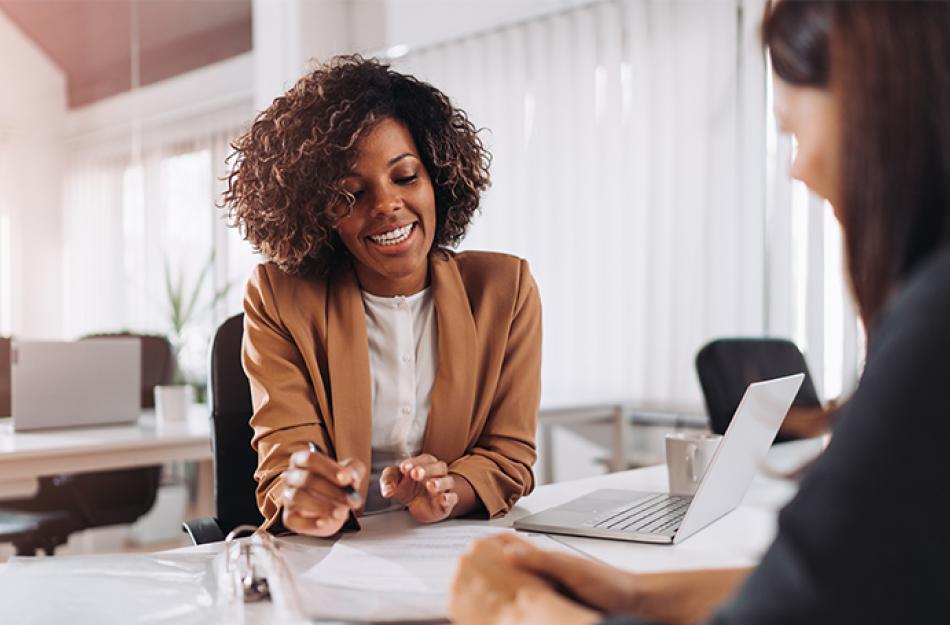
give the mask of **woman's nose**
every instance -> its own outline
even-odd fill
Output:
[[[393,212],[401,208],[401,201],[398,195],[387,189],[379,190],[375,195],[373,209],[374,214],[384,214]]]

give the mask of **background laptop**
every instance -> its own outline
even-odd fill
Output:
[[[740,503],[777,432],[803,381],[804,374],[798,374],[751,384],[747,389],[700,483],[694,496],[673,496],[668,494],[619,490],[599,490],[556,507],[529,516],[514,523],[516,529],[532,531],[655,543],[677,543],[731,511]]]
[[[138,419],[140,412],[141,345],[138,338],[110,338],[106,339],[88,339],[71,342],[37,341],[14,341],[11,350],[11,409],[15,431],[133,422]]]

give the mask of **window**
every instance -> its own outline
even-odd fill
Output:
[[[186,376],[199,385],[205,374],[208,343],[219,321],[236,311],[223,303],[232,290],[240,293],[254,258],[245,242],[226,233],[222,212],[216,206],[229,138],[235,133],[228,132],[203,140],[174,145],[144,153],[134,164],[123,158],[87,163],[68,174],[64,233],[67,251],[66,307],[67,335],[73,337],[95,332],[132,331],[168,335],[179,351],[179,363]],[[226,301],[240,306],[240,297]],[[173,301],[180,314],[173,316]]]
[[[11,266],[12,262],[11,253],[11,220],[8,214],[0,211],[0,336],[10,336],[12,326],[12,273]]]

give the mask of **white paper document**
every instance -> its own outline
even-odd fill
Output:
[[[414,620],[445,619],[448,594],[459,558],[476,539],[501,533],[514,533],[512,529],[489,525],[483,522],[451,521],[430,525],[418,525],[404,513],[394,513],[365,518],[362,532],[343,536],[321,561],[297,574],[297,586],[304,609],[312,617],[351,619],[375,621]],[[564,548],[544,535],[535,536],[520,534],[543,548],[553,549]]]

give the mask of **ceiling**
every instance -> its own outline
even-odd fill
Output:
[[[139,85],[144,86],[251,50],[251,0],[0,0],[0,9],[63,70],[67,78],[69,107],[74,108],[129,90],[132,84],[131,57],[133,3],[137,4],[139,41]]]

